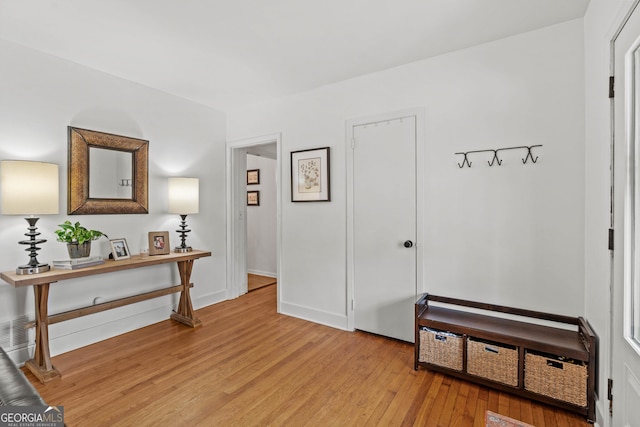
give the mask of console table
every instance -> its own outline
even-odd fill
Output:
[[[48,327],[49,325],[118,307],[174,293],[181,292],[179,303],[175,312],[171,314],[171,319],[194,328],[202,326],[201,321],[195,317],[190,296],[190,289],[193,285],[190,281],[193,264],[196,259],[211,256],[211,252],[199,250],[183,253],[173,253],[165,255],[145,256],[136,255],[124,260],[105,260],[104,264],[74,270],[52,269],[46,272],[30,275],[19,275],[12,271],[0,273],[0,278],[16,287],[33,286],[35,299],[35,321],[30,325],[35,327],[35,350],[33,359],[28,360],[25,365],[41,382],[45,383],[61,376],[60,372],[52,365],[50,353]],[[63,280],[72,279],[168,263],[177,263],[181,284],[174,286],[65,312],[52,315],[48,315],[48,298],[50,284]]]

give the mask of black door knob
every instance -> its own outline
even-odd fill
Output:
[[[403,245],[404,245],[405,248],[409,248],[413,247],[413,242],[410,240],[406,240]]]

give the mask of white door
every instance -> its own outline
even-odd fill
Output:
[[[640,426],[640,150],[640,10],[637,9],[630,17],[615,41],[614,153],[613,170],[614,201],[613,210],[614,243],[613,264],[611,340],[612,344],[613,414],[611,426]]]
[[[413,317],[416,294],[416,244],[421,243],[416,241],[416,116],[352,126],[353,190],[353,233],[354,327],[358,329],[410,342],[414,340]]]

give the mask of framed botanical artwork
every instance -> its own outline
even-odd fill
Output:
[[[118,260],[126,259],[130,258],[130,252],[125,238],[118,238],[116,239],[110,239],[109,241],[111,246],[113,259]]]
[[[254,169],[252,170],[247,170],[247,185],[255,185],[260,184],[260,170],[258,169]]]
[[[247,206],[259,206],[260,204],[259,191],[247,191]]]
[[[149,255],[158,255],[169,254],[170,252],[169,235],[168,231],[153,231],[148,233]]]
[[[291,178],[292,202],[330,201],[330,147],[323,147],[314,149],[304,150],[291,152]]]

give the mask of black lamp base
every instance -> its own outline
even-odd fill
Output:
[[[186,239],[186,234],[192,231],[187,229],[186,220],[187,215],[180,215],[181,219],[180,229],[176,230],[180,235],[181,241],[181,245],[174,248],[174,252],[178,253],[182,253],[191,252],[192,248],[185,243]]]
[[[21,241],[17,243],[30,246],[25,251],[29,252],[30,260],[28,264],[20,266],[16,268],[16,274],[23,275],[35,274],[45,272],[51,270],[49,265],[38,262],[37,257],[37,252],[40,248],[35,245],[46,242],[46,239],[36,239],[36,237],[42,233],[37,232],[36,222],[37,222],[39,218],[29,217],[24,219],[30,224],[28,228],[29,232],[24,234],[30,239]]]

